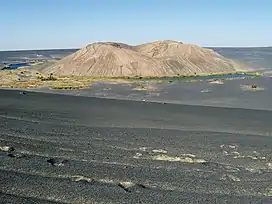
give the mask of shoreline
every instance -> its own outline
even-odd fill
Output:
[[[59,78],[68,77],[83,78],[87,78],[99,80],[105,79],[104,80],[126,79],[129,80],[143,80],[170,79],[178,79],[199,77],[226,76],[240,75],[249,76],[260,76],[264,75],[258,72],[250,71],[235,71],[233,72],[228,72],[210,73],[190,74],[178,75],[158,76],[123,76],[109,77],[91,76],[87,76],[89,75],[83,76],[72,76],[74,75],[67,76],[65,75],[61,76],[60,74]]]
[[[90,88],[93,82],[106,82],[127,83],[140,82],[138,81],[147,82],[162,82],[166,81],[170,82],[179,81],[187,81],[189,82],[205,80],[227,80],[240,79],[255,78],[263,76],[263,74],[256,72],[231,72],[217,73],[203,74],[166,76],[156,77],[157,76],[149,77],[138,76],[130,77],[104,77],[82,76],[56,76],[52,74],[44,74],[34,69],[29,69],[25,67],[12,70],[1,70],[0,73],[3,80],[0,84],[0,87],[21,88],[42,87],[46,86],[53,89],[79,89]]]

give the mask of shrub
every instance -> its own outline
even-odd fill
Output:
[[[256,84],[252,84],[251,87],[251,88],[256,89],[257,87],[257,85]]]
[[[58,79],[54,77],[52,73],[48,76],[50,77],[38,76],[38,80],[39,79],[42,81],[55,81]]]

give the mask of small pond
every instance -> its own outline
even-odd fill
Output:
[[[17,63],[15,64],[10,64],[3,68],[2,70],[11,70],[16,69],[21,67],[30,66],[29,63]]]

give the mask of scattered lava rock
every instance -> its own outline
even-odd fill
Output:
[[[143,184],[136,184],[135,186],[146,189],[149,187]]]
[[[21,158],[26,157],[26,155],[18,153],[16,154],[12,153],[8,153],[7,156],[13,158]]]
[[[65,166],[63,165],[69,161],[67,160],[58,160],[54,158],[51,158],[46,161],[51,164],[53,166]]]
[[[8,153],[7,156],[13,158],[15,157],[15,155],[11,153]]]
[[[78,175],[74,175],[76,176],[72,176],[72,181],[79,182],[87,184],[95,184],[96,181],[92,178],[90,178]]]
[[[121,188],[125,190],[127,192],[131,192],[131,189],[130,191],[129,187],[127,187],[123,184],[121,183],[116,184]]]
[[[208,161],[201,163],[202,166],[213,168],[217,168],[221,165],[219,164],[214,162]]]
[[[20,153],[16,153],[14,148],[9,146],[0,146],[0,151],[7,155],[8,157],[15,158],[21,158],[26,156]]]
[[[140,189],[146,189],[149,187],[143,184],[136,184],[129,182],[119,182],[121,183],[116,184],[127,192],[138,191]]]
[[[13,147],[7,146],[0,146],[0,151],[5,152],[11,152],[15,150]]]
[[[256,89],[257,87],[257,85],[256,84],[252,84],[251,87],[252,89]]]

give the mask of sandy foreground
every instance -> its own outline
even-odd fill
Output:
[[[271,128],[272,112],[268,110],[214,107],[194,105],[155,103],[144,101],[134,101],[32,92],[22,92],[18,90],[0,90],[0,156],[1,160],[0,173],[0,202],[5,203],[187,203],[261,203],[265,204],[272,203],[272,137]]]

